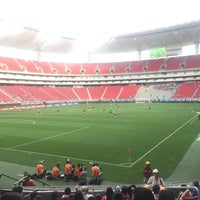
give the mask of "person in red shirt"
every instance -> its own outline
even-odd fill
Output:
[[[147,162],[146,160],[145,165],[142,169],[142,171],[144,178],[144,183],[147,183],[152,174],[152,170],[150,166],[150,162],[148,160]]]
[[[26,176],[22,183],[24,187],[25,186],[36,186],[35,182],[32,180],[30,175],[29,174],[27,175]]]

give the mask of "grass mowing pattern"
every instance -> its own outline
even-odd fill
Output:
[[[167,178],[174,170],[184,155],[199,133],[199,121],[195,116],[197,111],[200,111],[200,105],[192,103],[152,103],[150,111],[147,104],[117,103],[119,104],[100,103],[91,105],[95,108],[91,108],[84,114],[84,108],[88,109],[89,105],[83,104],[59,108],[59,113],[56,108],[46,108],[42,109],[39,115],[36,110],[30,111],[26,110],[18,112],[19,111],[0,112],[0,157],[2,161],[26,165],[34,167],[39,160],[45,159],[47,164],[48,170],[52,169],[56,162],[62,161],[61,171],[63,171],[66,158],[70,158],[75,165],[79,162],[84,162],[88,170],[88,176],[90,176],[90,168],[89,161],[97,161],[103,167],[104,175],[104,180],[122,183],[142,183],[143,177],[140,171],[147,159],[152,162],[152,168],[157,168],[161,171],[162,177]],[[116,118],[109,114],[110,106],[114,112],[119,105],[118,115]],[[131,148],[131,161],[129,164],[128,149]],[[195,112],[190,111],[191,106]],[[105,112],[102,111],[105,107]]]

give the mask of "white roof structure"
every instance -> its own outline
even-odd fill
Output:
[[[133,0],[56,0],[0,0],[0,46],[9,47],[34,51],[39,51],[45,53],[58,53],[65,54],[77,52],[102,53],[116,53],[138,51],[147,50],[160,47],[168,47],[189,45],[199,43],[200,37],[200,22],[199,5],[198,0],[183,1],[175,0],[164,2],[157,0],[152,1],[146,0],[135,1]]]

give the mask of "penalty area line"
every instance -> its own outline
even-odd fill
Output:
[[[18,145],[11,147],[9,148],[12,149],[19,147],[24,146],[34,143],[36,143],[42,141],[51,139],[57,137],[65,135],[67,135],[78,132],[85,129],[87,129],[90,127],[84,127],[79,129],[78,129],[66,132],[65,132],[51,136],[37,140],[32,141]]]

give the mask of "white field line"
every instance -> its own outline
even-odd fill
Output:
[[[69,127],[69,125],[63,124],[59,125],[61,124],[44,123],[37,122],[37,120],[21,120],[17,121],[16,119],[11,120],[13,119],[9,119],[7,120],[0,120],[0,123],[9,123],[7,122],[18,124],[32,124],[36,125],[34,124],[38,125],[42,125],[55,126],[62,126]],[[76,128],[75,125],[74,127]],[[72,127],[71,125],[70,127]]]
[[[196,116],[196,115],[183,124],[169,135],[165,138],[162,140],[151,149],[130,165],[126,166],[126,163],[121,163],[117,164],[104,162],[98,161],[92,161],[94,162],[98,162],[100,164],[105,164],[105,165],[121,167],[126,168],[130,168],[134,166],[136,164],[147,155],[150,153],[164,142],[172,136],[178,131],[184,127],[186,125],[192,121]],[[26,151],[22,150],[12,149],[13,147],[11,148],[0,148],[0,149],[10,151],[23,152],[21,153],[33,154],[47,156],[51,157],[64,158],[69,158],[75,160],[86,162],[90,162],[91,160],[84,159],[80,158],[71,157],[66,155],[66,156],[50,154],[43,153],[37,152]],[[89,128],[87,127],[86,127],[84,128]]]
[[[51,139],[57,137],[64,135],[67,135],[78,132],[85,129],[87,129],[90,127],[84,127],[79,129],[78,129],[66,132],[65,132],[51,136],[37,140],[36,140],[29,142],[18,145],[11,147],[9,148],[11,149],[19,147],[28,145],[34,143],[36,143],[42,141]]]
[[[38,155],[53,157],[60,158],[65,158],[63,159],[69,158],[73,160],[81,161],[85,162],[89,162],[88,163],[92,161],[90,160],[80,158],[72,157],[66,155],[66,156],[51,154],[36,152],[21,150],[9,148],[0,148],[1,150],[12,151],[16,152],[27,153],[29,155],[33,154]],[[113,166],[121,166],[118,164],[108,163],[104,162],[96,161],[91,160],[94,162],[99,162],[97,163]],[[122,166],[125,167],[127,166]]]
[[[197,115],[194,116],[183,124],[169,135],[162,140],[147,152],[144,154],[138,159],[129,166],[130,167],[132,167],[136,164],[147,155],[150,153],[159,146],[172,136],[186,125],[191,122],[194,118],[196,118]]]

